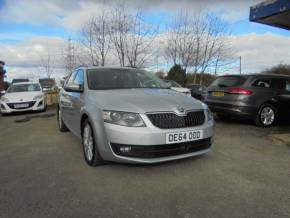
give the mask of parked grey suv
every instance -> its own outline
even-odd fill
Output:
[[[184,158],[202,154],[209,152],[212,146],[212,142],[214,121],[210,112],[206,105],[201,102],[183,94],[169,89],[166,84],[159,79],[152,73],[143,70],[128,68],[116,68],[90,67],[88,68],[79,68],[69,76],[59,94],[58,120],[60,132],[69,130],[82,140],[85,160],[89,165],[94,166],[101,164],[105,161],[111,161],[131,163],[153,163]]]

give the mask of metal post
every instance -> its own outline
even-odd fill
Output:
[[[239,69],[241,75],[242,73],[242,57],[240,55],[239,60]]]

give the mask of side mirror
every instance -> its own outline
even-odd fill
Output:
[[[70,92],[77,92],[81,93],[85,90],[84,89],[83,85],[72,85],[68,86],[65,86],[64,89],[65,91]]]

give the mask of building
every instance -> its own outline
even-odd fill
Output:
[[[251,7],[250,8],[250,21],[264,24],[290,30],[290,0],[268,0],[253,6]]]

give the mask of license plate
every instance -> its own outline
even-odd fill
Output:
[[[171,144],[175,143],[186,142],[198,140],[203,138],[203,131],[201,130],[195,130],[193,131],[187,131],[181,132],[167,133],[166,136],[166,144]]]
[[[212,96],[217,97],[224,97],[224,92],[212,92]]]
[[[14,108],[24,108],[29,107],[29,104],[14,104]]]

